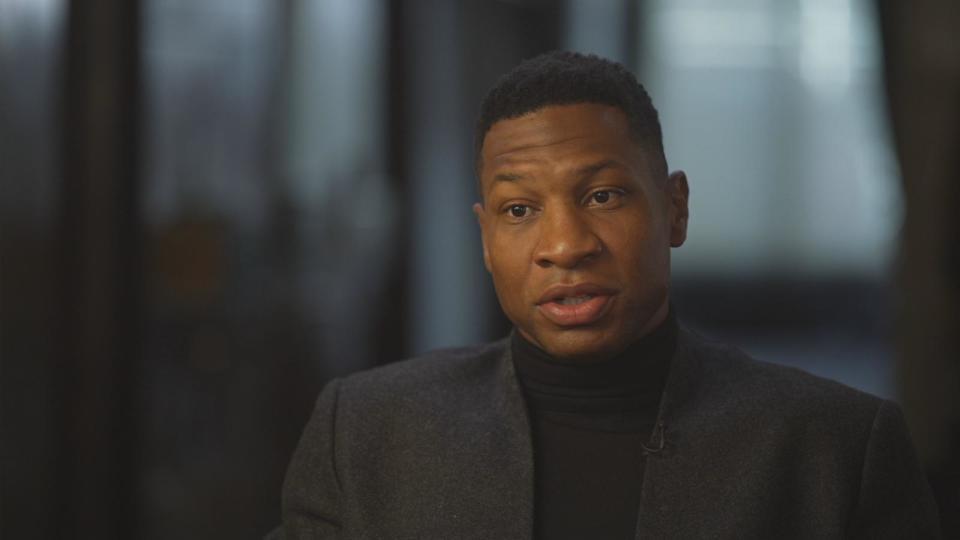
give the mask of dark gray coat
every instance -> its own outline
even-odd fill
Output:
[[[910,442],[901,412],[895,404],[797,370],[755,361],[736,349],[712,343],[682,329],[658,416],[666,431],[663,451],[636,458],[646,460],[636,538],[938,538],[937,510]],[[505,340],[481,347],[441,351],[330,382],[321,394],[290,465],[283,492],[282,527],[273,533],[273,538],[469,538],[520,539],[532,537],[534,466],[529,423],[522,394]]]

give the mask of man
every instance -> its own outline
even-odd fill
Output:
[[[736,349],[707,341],[679,326],[669,304],[670,248],[682,246],[687,232],[689,190],[684,172],[668,173],[657,115],[645,91],[622,66],[596,57],[557,51],[525,62],[501,79],[482,104],[476,140],[480,201],[474,207],[483,240],[484,259],[503,309],[516,328],[507,339],[480,347],[440,351],[331,382],[322,392],[290,466],[283,493],[283,524],[277,538],[937,538],[937,515],[897,405],[796,370],[755,361]]]

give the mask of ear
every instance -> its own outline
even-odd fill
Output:
[[[481,234],[481,238],[482,244],[484,265],[488,272],[491,272],[491,267],[488,248],[487,247],[486,232],[485,222],[486,216],[483,204],[478,202],[473,205],[472,209],[477,219]]]
[[[677,170],[669,175],[667,189],[670,200],[670,237],[671,247],[679,247],[684,243],[686,238],[689,214],[688,204],[689,196],[689,188],[685,172],[681,170]]]

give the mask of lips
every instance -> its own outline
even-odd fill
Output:
[[[568,327],[592,324],[604,316],[612,302],[612,297],[616,294],[615,290],[590,283],[584,283],[573,285],[556,285],[547,289],[538,301],[537,306],[540,312],[550,321],[559,326]]]

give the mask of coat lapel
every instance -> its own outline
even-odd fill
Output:
[[[510,528],[511,534],[502,537],[507,538],[533,538],[534,516],[534,459],[531,430],[527,408],[511,356],[511,348],[508,343],[499,360],[497,392],[494,398],[498,413],[498,425],[490,428],[499,430],[503,437],[502,458],[494,465],[501,467],[505,481],[501,501],[507,501],[508,508],[500,508],[504,516],[505,529]]]
[[[533,538],[534,472],[532,439],[527,409],[507,343],[496,362],[490,394],[477,397],[477,413],[470,422],[484,436],[470,447],[468,460],[476,471],[487,471],[488,481],[459,486],[461,493],[450,493],[447,509],[462,515],[475,514],[482,500],[484,532],[472,528],[459,531],[461,537]],[[655,430],[648,445],[652,451],[648,452],[638,519],[637,538],[676,537],[678,532],[685,531],[689,516],[683,515],[684,502],[696,488],[696,474],[691,474],[691,467],[696,468],[696,457],[689,452],[695,424],[689,421],[700,390],[702,356],[697,350],[700,339],[681,326],[677,346],[659,408],[658,421],[663,431]]]
[[[533,538],[534,508],[534,467],[531,429],[526,405],[507,343],[497,361],[491,402],[493,414],[482,414],[487,443],[476,447],[473,459],[479,469],[489,471],[491,482],[478,493],[470,486],[466,486],[472,493],[457,499],[468,505],[480,495],[494,505],[486,509],[490,529],[486,536],[505,538]],[[692,465],[688,442],[693,438],[688,421],[699,392],[702,356],[697,350],[700,338],[680,326],[676,349],[658,412],[658,424],[648,445],[652,451],[645,456],[646,463],[636,538],[669,538],[684,530],[689,517],[681,515],[683,502],[696,487],[690,481],[693,477],[686,468]],[[464,537],[476,536],[477,531],[464,531]]]
[[[483,383],[461,387],[462,394],[457,399],[459,412],[446,411],[447,438],[437,441],[449,460],[430,472],[452,480],[440,480],[433,485],[444,485],[440,506],[445,517],[437,522],[443,524],[443,531],[437,530],[437,537],[527,539],[533,537],[533,516],[534,466],[530,427],[525,403],[514,369],[509,346],[505,346],[495,359],[473,375],[487,380]],[[422,531],[428,536],[432,536],[431,531]]]
[[[701,382],[701,357],[696,350],[700,339],[681,326],[679,330],[677,344],[667,381],[661,400],[657,424],[649,445],[654,451],[647,452],[636,538],[668,538],[677,537],[691,517],[684,512],[684,500],[694,495],[696,475],[695,463],[691,462],[690,444],[694,437],[688,420],[692,413],[692,406],[697,400]]]

